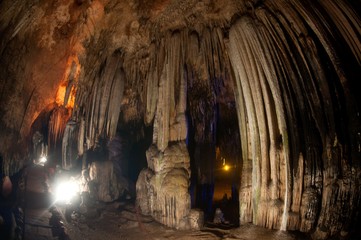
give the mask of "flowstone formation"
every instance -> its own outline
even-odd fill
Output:
[[[267,7],[254,9],[254,18],[246,16],[240,18],[230,29],[230,57],[235,74],[235,90],[238,107],[243,159],[243,170],[240,194],[240,223],[250,222],[271,228],[298,230],[308,232],[315,229],[314,238],[326,238],[338,232],[345,234],[353,223],[344,217],[358,211],[359,194],[360,164],[350,159],[359,159],[360,149],[348,150],[344,131],[348,131],[349,136],[356,136],[360,126],[358,113],[351,113],[349,106],[339,107],[343,104],[356,106],[355,100],[347,93],[351,91],[349,83],[337,84],[324,66],[326,62],[332,65],[339,79],[346,79],[346,74],[336,59],[337,50],[326,36],[332,34],[323,23],[324,19],[312,15],[310,9],[305,5],[291,1],[287,3],[282,1],[265,2]],[[329,16],[335,17],[342,13],[331,4]],[[342,115],[352,116],[352,123],[346,128]],[[328,55],[328,60],[321,61],[320,54]],[[351,27],[352,23],[342,22],[347,26]],[[312,19],[312,23],[301,19]],[[320,5],[327,5],[322,0]],[[356,47],[351,43],[350,49]],[[356,60],[360,61],[357,53]],[[349,8],[351,17],[353,12]],[[336,26],[341,23],[335,22]]]
[[[191,160],[199,168],[211,166],[215,153],[215,144],[225,146],[230,142],[216,143],[218,122],[221,111],[228,107],[237,115],[240,139],[231,143],[239,143],[240,165],[239,215],[241,224],[250,223],[273,229],[294,230],[310,233],[316,239],[345,236],[357,228],[361,220],[361,134],[359,80],[361,76],[361,5],[359,1],[335,0],[264,0],[226,1],[196,0],[112,1],[104,0],[82,1],[15,1],[5,0],[0,3],[0,94],[0,154],[3,174],[10,176],[20,170],[28,161],[32,161],[32,137],[38,131],[43,137],[44,147],[50,155],[60,157],[65,168],[74,166],[101,142],[110,142],[127,130],[134,143],[144,136],[142,129],[144,125],[153,129],[152,141],[146,152],[147,168],[140,173],[137,183],[137,204],[143,213],[151,215],[161,223],[180,229],[200,227],[202,212],[190,209],[189,178],[199,173],[190,172]],[[112,178],[112,185],[119,189],[111,198],[106,190],[100,195],[107,201],[112,201],[124,187],[119,185],[116,178]],[[118,169],[118,156],[112,166],[105,167],[124,174],[126,169]],[[197,145],[193,153],[189,144]]]

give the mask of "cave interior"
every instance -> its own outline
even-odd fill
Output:
[[[111,1],[107,0],[21,1],[2,0],[0,6],[0,133],[1,213],[21,204],[21,192],[25,191],[23,182],[32,167],[40,164],[49,179],[61,172],[76,180],[81,193],[102,203],[130,201],[139,212],[172,229],[195,231],[215,222],[216,208],[223,211],[225,224],[235,228],[248,224],[276,230],[301,232],[313,239],[345,238],[360,237],[361,215],[361,123],[360,119],[361,39],[361,2],[344,0],[238,0],[217,1],[213,0],[151,0]]]

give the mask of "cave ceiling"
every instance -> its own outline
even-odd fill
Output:
[[[353,129],[359,129],[358,98],[354,91],[357,84],[355,78],[360,77],[361,65],[359,3],[354,1],[317,2],[307,1],[220,1],[80,1],[2,1],[0,22],[1,90],[2,155],[7,159],[24,159],[28,151],[18,152],[14,147],[14,143],[23,144],[26,149],[37,118],[45,115],[44,122],[48,121],[49,139],[61,138],[67,121],[71,118],[77,122],[85,121],[87,148],[92,147],[99,137],[112,138],[119,127],[141,123],[152,124],[160,96],[157,90],[165,71],[174,80],[171,87],[182,88],[186,93],[186,106],[181,106],[180,101],[171,103],[187,110],[197,141],[210,141],[214,138],[212,130],[220,111],[215,110],[220,104],[225,109],[235,105],[235,98],[239,97],[237,89],[242,93],[248,94],[247,87],[257,89],[272,88],[272,82],[267,86],[243,84],[238,78],[251,79],[255,77],[283,81],[281,92],[287,104],[284,109],[276,109],[282,102],[277,96],[273,100],[261,99],[276,112],[287,111],[294,119],[307,117],[318,130],[321,139],[338,137],[344,139],[351,130],[342,128],[347,123]],[[274,87],[266,94],[277,94]],[[247,119],[255,116],[253,112],[248,112]],[[242,97],[247,105],[248,97]],[[187,79],[183,86],[181,78]],[[279,123],[285,127],[287,122]],[[334,114],[338,119],[333,122]],[[224,117],[233,117],[224,113]],[[339,115],[348,115],[348,119]]]
[[[3,131],[2,138],[5,143],[2,147],[2,154],[18,160],[26,158],[26,154],[13,149],[14,142],[22,142],[25,150],[36,119],[51,111],[51,116],[44,117],[43,121],[49,121],[49,140],[61,137],[67,121],[72,113],[76,119],[82,115],[91,121],[93,104],[100,104],[100,118],[96,120],[97,127],[106,121],[108,129],[96,129],[101,135],[114,136],[118,122],[143,122],[149,125],[153,120],[156,98],[151,96],[158,83],[156,78],[160,73],[165,56],[164,44],[181,44],[183,53],[188,46],[182,44],[188,39],[193,39],[194,55],[180,61],[189,61],[190,93],[196,99],[203,99],[204,104],[213,104],[217,101],[233,101],[230,81],[224,83],[221,75],[230,74],[221,72],[225,66],[216,66],[217,69],[207,69],[206,54],[212,56],[213,48],[219,52],[217,58],[225,56],[223,43],[213,42],[209,38],[212,32],[222,38],[232,18],[243,3],[237,5],[231,2],[165,1],[57,1],[2,1],[1,6],[1,76],[1,107]],[[216,100],[210,84],[216,84],[217,92],[220,93],[220,87],[225,88]],[[195,107],[190,110],[200,114],[193,118],[202,118],[200,110]],[[209,81],[210,73],[219,79],[214,83]],[[198,90],[204,91],[211,100],[205,99]],[[89,133],[94,135],[88,146],[94,145],[95,139],[94,133]],[[57,109],[61,106],[65,107],[69,111]],[[222,46],[213,46],[208,44],[222,44]],[[174,34],[180,37],[171,39]]]
[[[26,149],[39,117],[48,122],[49,140],[61,138],[68,120],[83,121],[86,129],[86,147],[91,148],[99,138],[112,138],[119,127],[143,123],[150,126],[161,101],[158,90],[164,77],[173,79],[168,87],[186,91],[185,97],[176,90],[170,101],[178,111],[186,110],[194,128],[197,141],[210,141],[214,138],[212,130],[220,112],[231,118],[226,109],[237,104],[238,114],[245,114],[250,124],[256,116],[253,111],[262,112],[257,106],[262,100],[265,106],[271,106],[264,111],[275,111],[280,127],[292,132],[293,124],[309,124],[317,130],[322,145],[327,141],[351,141],[349,134],[355,135],[359,129],[359,96],[355,92],[361,63],[359,1],[302,1],[198,1],[82,1],[2,1],[0,23],[1,40],[0,44],[1,62],[0,98],[2,153],[5,161],[24,160],[28,153]],[[251,80],[256,77],[266,80],[277,79],[282,83],[277,86],[269,82],[266,86]],[[253,103],[248,103],[250,98],[238,94],[249,94],[256,89],[261,89],[265,93],[255,94]],[[17,151],[13,143],[24,144],[24,151]],[[292,145],[299,147],[300,136],[295,136]],[[283,121],[278,114],[290,114]],[[304,131],[296,131],[299,135],[309,134]],[[268,98],[263,95],[282,94]],[[224,110],[220,111],[214,110],[221,105]],[[238,116],[241,129],[243,118]],[[256,108],[246,108],[254,103]]]

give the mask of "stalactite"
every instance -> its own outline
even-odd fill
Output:
[[[84,117],[81,117],[79,121],[79,125],[78,138],[77,145],[78,153],[81,157],[86,151],[87,150],[83,148],[86,147],[85,142],[85,121]]]
[[[234,85],[236,89],[234,91],[237,109],[238,119],[241,139],[242,149],[242,172],[252,172],[252,162],[249,157],[248,148],[249,150],[248,142],[248,135],[249,131],[246,117],[246,113],[243,93],[241,89],[239,75],[236,75]],[[252,208],[251,204],[252,196],[251,192],[252,180],[250,174],[241,174],[241,179],[239,195],[240,203],[240,223],[245,223],[252,222]]]
[[[285,103],[289,100],[285,100],[290,97],[284,98],[278,97],[276,96],[280,96],[280,91],[285,92],[289,87],[285,88],[284,84],[279,87],[270,81],[272,79],[276,79],[274,73],[278,73],[278,76],[283,76],[286,80],[285,73],[285,69],[281,69],[276,65],[278,61],[272,59],[279,58],[278,53],[274,50],[272,46],[275,43],[270,43],[269,41],[265,41],[267,45],[259,46],[255,45],[252,49],[262,49],[266,54],[261,53],[263,52],[258,53],[259,58],[255,58],[261,60],[261,62],[264,61],[261,65],[265,74],[266,78],[269,82],[270,90],[272,94],[276,101],[276,110],[277,116],[282,136],[283,145],[282,149],[286,153],[281,155],[284,157],[285,167],[286,176],[283,181],[285,181],[286,192],[284,201],[286,201],[284,205],[285,206],[284,213],[287,214],[290,202],[290,196],[289,191],[291,191],[290,187],[291,183],[290,184],[291,179],[289,179],[290,175],[289,157],[290,157],[288,141],[288,133],[286,121],[285,119],[289,122],[293,122],[290,118],[293,114],[292,115],[293,107]],[[284,111],[280,106],[284,105],[288,117],[286,118],[280,119],[280,116],[284,116]],[[265,39],[270,39],[268,34],[263,34]],[[274,70],[269,70],[273,68],[263,68],[266,66],[274,66]],[[283,228],[285,228],[286,221],[284,216],[283,221]],[[254,75],[257,78],[262,78],[262,73],[258,75],[260,76]],[[264,95],[266,95],[267,91],[264,91]],[[267,164],[267,161],[263,163],[263,164]],[[261,31],[264,28],[260,27]],[[256,36],[255,32],[252,34]],[[266,159],[269,158],[265,155]],[[275,139],[273,136],[271,139]],[[263,166],[264,169],[267,166]],[[263,88],[265,89],[265,84]],[[262,17],[264,18],[264,14]],[[275,25],[271,26],[274,27]],[[255,87],[252,88],[256,89]]]
[[[146,102],[145,123],[149,124],[153,121],[156,110],[158,95],[158,81],[159,77],[158,66],[158,59],[156,53],[158,53],[158,48],[157,50],[155,43],[151,44],[150,49],[151,57],[152,61],[150,62],[148,74],[146,79],[147,83],[146,90]]]
[[[84,134],[84,140],[79,139],[79,144],[86,143],[88,149],[95,145],[100,138],[108,137],[111,138],[115,136],[118,123],[119,115],[121,110],[120,103],[123,97],[125,77],[124,73],[121,69],[120,57],[115,53],[110,56],[104,64],[102,71],[95,77],[90,88],[90,92],[86,92],[86,87],[80,83],[78,92],[77,94],[78,106],[75,110],[76,118],[79,122],[84,117],[84,129],[80,133]],[[80,149],[83,147],[79,146],[77,147]]]
[[[252,164],[252,183],[253,221],[256,221],[257,212],[257,208],[259,203],[259,189],[260,191],[259,173],[260,165],[258,164],[259,156],[258,154],[259,140],[257,133],[257,129],[255,112],[254,105],[254,100],[251,93],[251,88],[249,84],[249,79],[252,78],[252,72],[248,72],[255,68],[253,67],[251,62],[248,62],[247,49],[246,40],[241,36],[249,36],[244,31],[249,29],[248,26],[250,19],[243,18],[239,23],[241,27],[232,29],[230,33],[230,48],[233,53],[238,53],[242,52],[246,54],[230,54],[231,59],[234,67],[239,75],[240,85],[242,86],[242,90],[244,97],[245,104],[247,107],[245,108],[247,113],[248,121],[250,132],[250,137],[249,141],[252,142],[251,148]],[[233,29],[235,29],[239,32],[233,33]],[[233,40],[238,42],[238,44],[234,44]],[[235,36],[232,34],[237,34]],[[253,60],[255,58],[250,58]]]
[[[334,22],[337,28],[345,39],[350,48],[357,59],[358,62],[361,66],[361,42],[360,38],[361,30],[361,20],[357,16],[354,10],[351,9],[347,1],[332,1],[330,2],[323,0],[320,3],[330,16],[332,21]]]
[[[16,37],[20,35],[24,35],[24,32],[30,31],[26,27],[36,24],[44,15],[44,11],[40,8],[36,6],[31,2],[26,2],[25,4],[21,1],[11,1],[8,3],[2,4],[0,10],[1,14],[0,21],[0,32],[3,32],[2,37],[0,41],[0,56],[3,52],[8,43]]]
[[[77,122],[69,121],[66,125],[64,132],[63,142],[62,143],[62,168],[67,170],[71,170],[73,168],[77,165],[76,161],[78,157],[77,144],[76,146],[78,135],[78,125],[75,123]]]
[[[174,81],[174,79],[168,79],[169,69],[171,66],[166,62],[162,71],[160,79],[159,90],[158,98],[157,111],[155,118],[154,129],[153,142],[155,142],[160,150],[164,151],[168,144],[169,136],[169,123],[170,113],[169,113],[171,101],[172,101],[169,91],[171,91],[174,89],[170,89],[171,81]]]
[[[277,15],[278,19],[276,20],[268,11],[257,11],[257,15],[265,25],[274,43],[268,47],[275,53],[278,52],[274,46],[282,50],[271,59],[275,63],[283,63],[281,64],[274,64],[277,70],[277,74],[283,77],[289,83],[286,85],[289,92],[290,99],[294,99],[299,104],[298,108],[293,102],[295,101],[288,101],[290,105],[290,109],[292,110],[292,118],[289,118],[290,136],[290,143],[292,147],[292,151],[291,158],[296,159],[300,150],[300,145],[302,141],[298,138],[302,136],[299,132],[298,125],[305,121],[305,116],[301,115],[301,121],[297,119],[297,108],[302,111],[306,108],[303,94],[294,94],[300,92],[301,87],[299,82],[302,77],[297,62],[296,57],[299,57],[304,60],[304,57],[299,45],[297,42],[297,38],[286,22],[281,14]],[[292,42],[298,51],[297,52],[291,51],[292,47],[287,39],[286,35],[282,30],[283,27],[287,32],[287,36],[292,39]],[[293,160],[294,166],[296,170],[298,162]],[[284,66],[284,68],[278,67],[280,66]],[[298,27],[297,27],[297,29],[303,29]]]
[[[326,19],[329,16],[325,16],[319,8],[314,8],[310,9],[309,5],[295,1],[291,1],[292,6],[298,11],[308,26],[314,32],[332,64],[335,71],[342,86],[342,93],[345,98],[345,112],[352,121],[349,121],[348,126],[345,130],[347,131],[349,136],[352,136],[353,134],[351,129],[355,129],[359,128],[357,117],[354,110],[349,106],[356,106],[355,97],[352,93],[351,85],[341,60],[343,50],[338,47],[336,43],[337,36],[334,34],[334,30]],[[347,27],[348,34],[342,39],[347,38],[347,35],[360,35],[359,28],[356,27],[352,28]],[[353,25],[357,18],[354,14],[350,14],[346,24],[348,25]],[[336,17],[341,17],[345,19],[342,12],[338,12],[339,15],[328,15],[336,22]],[[346,7],[348,3],[342,0],[342,5]],[[358,46],[359,49],[361,44],[356,44],[352,47]],[[361,40],[356,40],[354,41],[358,42]]]
[[[237,46],[245,44],[245,48],[238,50],[235,42],[232,41],[233,33],[231,29],[230,35],[231,59],[235,68],[242,73],[240,79],[244,86],[241,91],[245,92],[246,109],[248,107],[248,116],[250,123],[251,133],[252,145],[252,156],[254,167],[260,169],[260,168],[267,169],[268,164],[268,150],[264,149],[262,155],[258,155],[256,149],[258,148],[259,128],[257,123],[256,125],[257,117],[253,108],[254,97],[250,93],[256,91],[256,85],[248,85],[246,79],[254,78],[255,79],[260,79],[263,83],[265,80],[261,77],[264,75],[275,102],[277,120],[278,122],[278,128],[283,138],[284,163],[285,169],[280,172],[284,176],[285,191],[284,204],[285,208],[283,212],[288,211],[289,197],[289,175],[290,177],[288,162],[289,155],[288,151],[288,134],[285,119],[280,116],[284,116],[284,112],[283,108],[284,104],[282,98],[277,96],[281,95],[278,84],[272,81],[272,79],[278,79],[274,76],[275,71],[273,68],[274,64],[267,57],[273,55],[269,53],[267,54],[255,51],[262,49],[267,52],[267,45],[261,44],[260,43],[257,31],[253,31],[252,20],[244,20],[243,25],[239,25],[238,30],[237,42],[242,42]],[[242,70],[241,65],[247,66],[247,62],[246,57],[243,58],[234,56],[232,54],[238,52],[253,54],[257,54],[257,58],[250,55],[250,59],[260,59],[254,63],[254,67],[250,66],[247,69],[254,69],[253,73],[246,70],[246,69]],[[253,179],[253,190],[261,188],[259,184],[260,179]],[[260,224],[264,223],[264,220],[259,219],[255,215],[253,220]],[[252,196],[255,205],[260,199],[256,196]],[[268,136],[263,134],[261,141],[268,140]],[[265,158],[262,166],[257,158]],[[258,103],[263,107],[263,100]],[[242,32],[243,29],[247,29],[248,32]],[[263,144],[264,148],[269,144]],[[267,201],[267,199],[263,199],[260,201]],[[258,118],[264,118],[262,115]],[[239,39],[239,37],[243,38],[244,40]],[[269,68],[265,68],[265,66],[269,66]],[[268,129],[274,129],[272,127]]]
[[[185,113],[186,113],[187,99],[187,83],[184,74],[183,64],[179,64],[178,75],[173,75],[176,80],[178,77],[178,83],[174,86],[175,102],[175,109],[173,114],[174,116],[171,121],[170,136],[170,141],[179,141],[183,140],[187,138],[187,121]]]
[[[174,33],[166,40],[165,45],[171,47],[166,50],[165,60],[160,78],[159,89],[157,94],[158,98],[157,110],[156,111],[154,127],[155,127],[154,142],[158,144],[158,149],[163,150],[166,148],[169,141],[178,141],[186,138],[187,129],[183,128],[186,126],[185,110],[186,106],[186,91],[187,86],[184,75],[183,76],[184,71],[182,67],[184,59],[182,51],[182,43],[185,40],[182,40],[184,33]],[[153,77],[157,77],[157,73],[154,73]],[[161,60],[156,62],[161,63]]]
[[[58,107],[53,110],[49,120],[48,129],[48,146],[51,148],[55,148],[58,142],[61,141],[62,137],[63,137],[65,128],[68,121],[71,116],[71,111],[61,106],[62,107]]]
[[[314,81],[312,77],[303,77],[297,64],[301,65],[300,62],[296,62],[296,58],[293,56],[300,56],[303,61],[302,62],[307,66],[306,57],[302,49],[296,40],[295,34],[288,26],[282,15],[278,15],[278,18],[284,29],[286,29],[288,36],[295,40],[293,42],[296,46],[297,51],[293,53],[293,52],[287,44],[287,40],[283,37],[275,41],[275,43],[283,43],[287,50],[280,55],[290,60],[276,60],[275,62],[279,62],[281,61],[283,66],[286,66],[286,71],[290,77],[290,86],[287,87],[293,92],[296,93],[297,103],[299,103],[299,108],[293,104],[292,108],[291,106],[293,118],[289,125],[292,130],[290,132],[291,145],[292,149],[291,159],[293,159],[293,172],[297,172],[298,177],[295,177],[292,182],[293,186],[293,192],[292,201],[293,203],[298,202],[302,194],[302,188],[300,191],[299,187],[303,180],[298,174],[299,169],[303,169],[301,164],[295,161],[298,153],[303,147],[298,145],[303,142],[297,138],[303,138],[303,134],[306,136],[311,133],[307,131],[299,131],[299,129],[295,128],[297,121],[298,124],[307,125],[310,120],[306,115],[301,114],[300,120],[296,119],[297,114],[296,111],[305,111],[308,106],[304,104],[306,96],[302,96],[305,94],[299,94],[302,85],[302,77]],[[290,218],[288,222],[288,228],[293,229],[297,229],[299,216],[299,209],[293,204],[291,209]],[[279,30],[281,28],[274,28],[278,30],[277,34],[272,34],[277,38],[276,36],[283,36],[283,32]],[[268,28],[272,29],[271,26],[277,26],[278,24],[271,17],[273,24]],[[307,71],[303,72],[308,72],[308,76],[312,76],[309,66]],[[321,69],[315,76],[322,76]],[[288,64],[289,62],[293,63],[294,68]],[[308,104],[312,103],[312,99],[308,100]],[[288,58],[286,52],[292,56]],[[294,74],[292,69],[298,70]],[[328,92],[325,92],[325,96],[327,96]],[[301,26],[297,29],[303,29]],[[309,226],[312,227],[313,223]],[[313,209],[317,211],[317,208]],[[298,83],[299,80],[301,84]]]
[[[105,129],[107,117],[109,109],[110,101],[111,89],[114,77],[115,72],[118,68],[118,64],[119,58],[114,56],[112,56],[107,59],[106,65],[102,73],[101,74],[101,82],[102,84],[97,95],[101,96],[100,97],[99,102],[99,111],[96,115],[98,119],[98,121],[97,125],[98,133],[106,133]]]
[[[123,97],[124,87],[124,75],[122,71],[121,70],[117,70],[113,78],[112,83],[108,109],[106,125],[106,134],[111,138],[115,136],[116,130],[117,128],[120,111],[119,104],[121,101]]]
[[[320,115],[320,108],[321,100],[320,100],[315,87],[314,73],[311,73],[313,63],[310,63],[310,60],[308,52],[312,51],[303,40],[303,37],[297,39],[296,34],[303,36],[307,36],[307,32],[299,19],[293,20],[295,29],[297,29],[297,32],[293,32],[288,25],[281,14],[278,14],[278,19],[287,32],[287,35],[292,38],[292,42],[298,51],[294,52],[288,46],[287,40],[283,37],[279,40],[283,40],[274,42],[283,42],[291,56],[289,61],[283,60],[283,65],[287,67],[287,71],[292,76],[290,79],[290,85],[287,84],[287,89],[297,93],[300,88],[311,94],[296,94],[296,98],[298,98],[300,103],[301,109],[310,108],[312,113],[317,121],[317,126],[323,127],[324,125],[323,115]],[[272,29],[272,26],[279,25],[271,17],[273,24],[268,28]],[[280,35],[283,36],[283,33],[279,30],[277,30],[277,35],[275,33],[274,36]],[[293,158],[298,155],[297,151],[293,151]],[[297,80],[298,78],[309,79],[309,81]],[[293,74],[292,68],[295,68],[297,75]],[[295,18],[294,15],[287,15],[285,16],[291,18]],[[301,61],[296,61],[295,57],[300,57]],[[293,62],[293,66],[289,66],[288,62]],[[293,143],[293,145],[297,147],[297,142]],[[319,73],[315,71],[318,76],[323,72]],[[298,132],[294,128],[292,132]],[[296,139],[296,137],[291,137],[291,139]],[[328,95],[326,91],[324,95]],[[306,105],[301,104],[305,102]],[[295,109],[293,107],[289,109]]]

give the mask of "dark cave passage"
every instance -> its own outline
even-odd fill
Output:
[[[153,131],[152,127],[147,127],[141,124],[131,127],[120,127],[118,132],[116,136],[113,140],[108,143],[107,147],[110,155],[109,158],[112,161],[116,161],[120,163],[120,168],[122,171],[122,175],[131,181],[135,185],[140,172],[142,169],[147,168],[146,152],[150,146],[152,142],[152,136]]]
[[[188,132],[187,143],[192,171],[190,191],[192,200],[192,208],[199,208],[203,210],[205,214],[204,218],[206,222],[213,223],[217,209],[218,207],[224,215],[224,221],[235,227],[239,225],[239,214],[238,210],[239,202],[238,196],[239,194],[241,167],[242,167],[241,150],[241,146],[236,109],[233,101],[226,103],[218,103],[216,108],[215,121],[215,125],[211,133],[214,134],[213,141],[209,143],[196,142],[195,135],[195,130],[191,122],[188,123]]]

